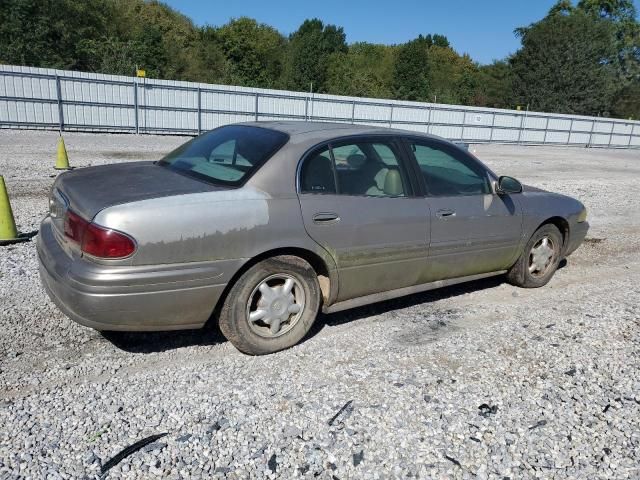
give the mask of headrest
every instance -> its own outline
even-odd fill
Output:
[[[318,193],[320,192],[327,193],[335,192],[335,186],[332,168],[330,159],[323,155],[317,155],[305,163],[303,173],[302,183],[305,190]]]
[[[401,196],[404,194],[401,176],[398,170],[394,170],[392,169],[387,172],[384,183],[384,194],[391,196]]]

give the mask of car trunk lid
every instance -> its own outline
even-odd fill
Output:
[[[53,185],[52,201],[62,201],[63,209],[70,208],[87,220],[91,220],[101,210],[110,206],[154,198],[229,189],[229,187],[212,185],[186,176],[151,162],[132,162],[134,163],[117,164],[84,168],[61,175]]]

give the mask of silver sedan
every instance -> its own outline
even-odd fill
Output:
[[[514,177],[498,176],[468,152],[441,138],[409,131],[329,123],[287,122],[259,122],[224,126],[197,137],[155,162],[142,162],[86,168],[59,175],[52,188],[49,214],[42,222],[38,245],[42,282],[52,299],[71,319],[98,330],[143,331],[202,328],[209,320],[217,322],[224,335],[242,352],[261,355],[293,346],[307,334],[319,311],[331,312],[479,278],[505,274],[509,282],[524,287],[541,287],[549,281],[560,262],[582,243],[588,228],[585,207],[575,199],[521,185]]]

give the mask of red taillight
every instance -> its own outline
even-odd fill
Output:
[[[87,226],[82,243],[82,251],[93,256],[104,258],[120,258],[130,256],[135,250],[135,244],[131,238],[121,233],[114,230],[103,228],[92,223]]]
[[[85,220],[71,210],[67,210],[64,221],[64,232],[65,236],[76,243],[81,244],[86,229],[89,224],[89,222]]]
[[[65,214],[64,230],[65,236],[81,246],[82,251],[93,256],[103,258],[121,258],[126,257],[134,253],[136,247],[134,241],[129,237],[123,233],[96,225],[85,220],[69,209]]]

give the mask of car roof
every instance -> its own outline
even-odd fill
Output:
[[[398,135],[428,138],[454,145],[451,141],[434,135],[408,130],[395,129],[386,127],[333,122],[281,121],[259,121],[234,124],[269,129],[282,132],[290,136],[290,140],[275,156],[259,169],[255,173],[248,181],[262,190],[267,191],[274,195],[284,194],[289,195],[295,193],[295,182],[288,175],[282,175],[283,168],[295,171],[303,155],[315,146],[334,139],[358,135]]]
[[[344,136],[370,134],[391,134],[418,136],[447,141],[447,140],[437,136],[420,132],[384,127],[333,122],[303,121],[260,121],[256,122],[246,122],[239,124],[271,129],[286,133],[293,139],[299,141],[310,140],[321,141],[327,139]]]

